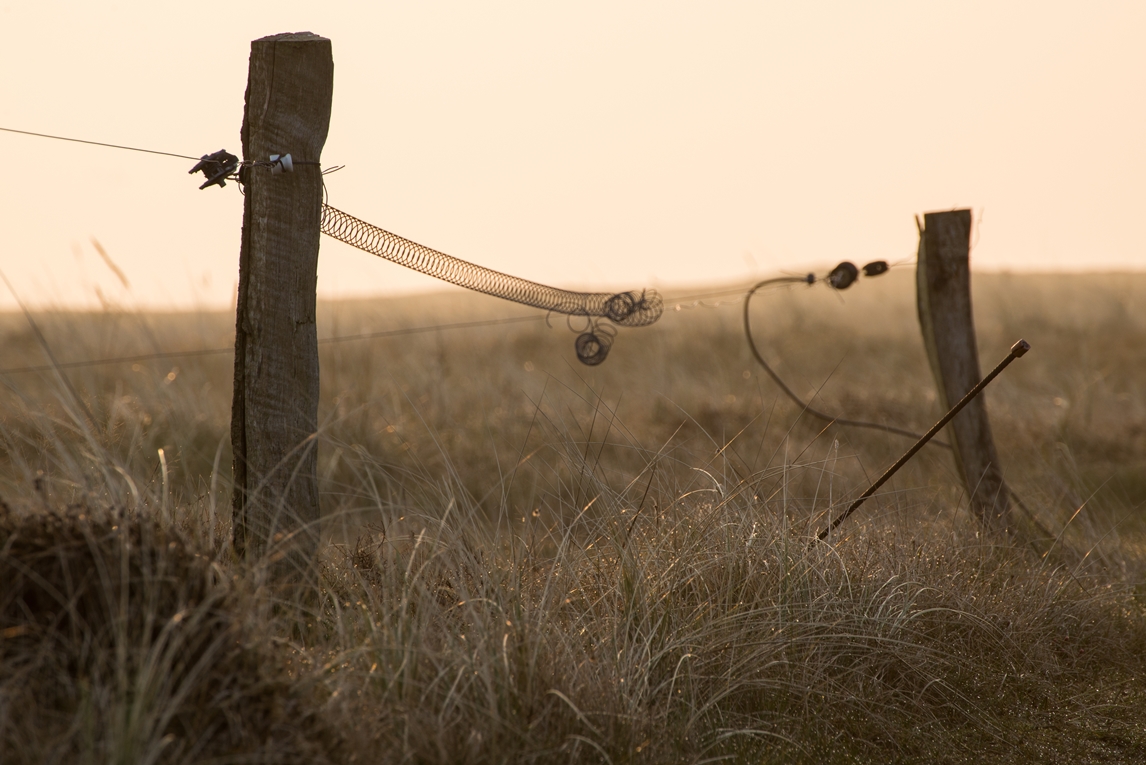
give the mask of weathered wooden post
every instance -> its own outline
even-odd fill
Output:
[[[947,410],[979,382],[981,375],[971,305],[969,256],[972,213],[967,209],[946,212],[926,213],[920,232],[917,273],[917,296],[920,325],[931,366],[937,385],[941,410]],[[956,463],[967,491],[972,512],[989,528],[1013,530],[1009,492],[1003,478],[986,411],[984,399],[980,396],[969,403],[948,425]]]
[[[245,193],[236,322],[234,389],[231,432],[234,458],[233,541],[236,551],[250,560],[271,552],[277,579],[308,572],[317,550],[319,516],[316,465],[316,441],[319,382],[316,323],[316,281],[322,197],[321,154],[328,132],[333,90],[332,50],[330,40],[307,32],[266,37],[252,42],[242,135],[243,159],[267,164],[271,155],[292,155],[292,172],[275,172],[265,164],[242,168]]]

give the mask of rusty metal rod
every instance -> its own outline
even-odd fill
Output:
[[[1012,346],[1008,356],[1004,359],[954,406],[897,461],[840,515],[818,534],[817,539],[822,541],[869,498],[901,468],[912,457],[1015,359],[1024,355],[1032,347],[1025,340],[1021,339]]]

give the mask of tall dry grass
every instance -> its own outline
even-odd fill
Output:
[[[752,368],[734,307],[672,309],[653,329],[622,332],[605,366],[576,367],[571,334],[536,323],[323,345],[320,468],[324,520],[320,586],[311,598],[283,601],[265,582],[262,565],[235,562],[228,549],[230,358],[184,357],[67,371],[68,386],[51,373],[5,375],[0,427],[0,746],[5,762],[574,762],[841,761],[1133,761],[1145,754],[1143,519],[1146,406],[1143,277],[990,277],[975,282],[981,351],[988,364],[1021,335],[1035,347],[986,394],[1008,479],[1051,535],[1036,552],[983,537],[965,512],[948,453],[929,448],[827,545],[809,544],[819,525],[907,446],[888,434],[833,430],[805,420]],[[757,323],[782,374],[826,409],[922,430],[939,415],[914,321],[909,280],[896,273],[838,296],[826,291],[780,290],[762,299]],[[59,360],[228,345],[232,328],[226,315],[58,314],[36,317]],[[513,314],[480,299],[452,295],[320,307],[320,336]],[[21,316],[0,317],[9,367],[43,363]]]

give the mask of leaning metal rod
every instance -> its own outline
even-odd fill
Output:
[[[831,522],[819,534],[817,538],[821,542],[885,483],[940,430],[952,419],[1015,359],[1024,355],[1032,347],[1025,340],[1021,339],[1012,346],[1008,356],[1003,360],[926,433],[893,465],[869,488],[849,506],[845,512]]]

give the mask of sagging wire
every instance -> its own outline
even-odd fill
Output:
[[[756,360],[783,392],[805,412],[830,424],[873,429],[915,439],[916,444],[840,516],[830,522],[828,527],[819,533],[817,539],[822,541],[845,519],[880,488],[904,463],[925,446],[936,446],[952,451],[954,447],[948,442],[936,440],[932,437],[1009,363],[1029,350],[1029,345],[1022,339],[1012,347],[1010,355],[971,391],[925,435],[880,423],[842,418],[817,410],[798,396],[763,358],[752,334],[749,312],[751,299],[756,292],[765,286],[798,283],[810,285],[822,280],[835,290],[847,289],[856,281],[861,271],[852,263],[845,261],[838,265],[825,277],[818,278],[813,272],[803,276],[786,276],[767,279],[753,285],[744,296],[743,316],[744,330],[749,347]],[[1054,537],[1013,488],[1007,486],[1008,495],[1036,529],[1048,538]],[[884,261],[875,261],[865,265],[861,270],[865,277],[879,276],[902,263],[889,264]]]
[[[331,206],[324,181],[320,226],[321,232],[348,245],[424,274],[470,290],[570,317],[585,317],[589,323],[578,335],[574,346],[577,357],[584,365],[596,366],[605,360],[614,342],[617,326],[642,327],[656,322],[663,313],[663,299],[654,289],[616,293],[585,293],[554,288],[487,268],[452,256],[409,240]],[[312,161],[294,160],[290,154],[271,155],[269,161],[240,162],[236,156],[222,150],[202,157],[189,173],[203,172],[207,179],[199,189],[214,185],[225,186],[225,180],[236,180],[242,192],[246,180],[239,167],[270,167],[272,174],[293,172],[294,165],[320,164]],[[336,166],[322,172],[323,177],[345,166]]]
[[[337,240],[405,267],[467,289],[570,317],[583,317],[589,322],[574,344],[578,360],[587,365],[597,365],[604,361],[612,345],[617,326],[642,327],[655,323],[663,313],[663,298],[653,289],[615,293],[588,293],[559,289],[500,272],[454,257],[399,236],[324,203],[320,226],[322,232]]]
[[[474,291],[569,317],[585,317],[589,323],[578,335],[574,346],[577,357],[585,365],[596,366],[605,360],[614,342],[617,326],[642,327],[656,322],[663,313],[663,300],[655,289],[614,293],[589,293],[559,289],[490,269],[449,255],[400,236],[333,207],[328,202],[324,182],[320,226],[321,232],[348,245],[432,277]],[[221,150],[202,157],[189,173],[203,172],[207,179],[200,189],[213,185],[225,186],[225,180],[236,180],[242,192],[245,179],[238,167],[270,167],[272,174],[293,172],[294,165],[320,163],[293,159],[290,154],[272,155],[269,161],[240,162],[236,156]],[[342,169],[338,166],[321,173],[326,174]]]
[[[610,349],[617,330],[610,324],[600,324],[602,318],[626,326],[646,326],[656,321],[663,312],[663,300],[655,290],[613,294],[574,293],[548,287],[490,270],[421,246],[359,220],[328,205],[327,188],[323,182],[323,222],[349,219],[361,224],[359,230],[347,235],[372,243],[375,248],[386,251],[372,253],[405,265],[401,258],[417,258],[418,250],[425,250],[431,261],[476,269],[475,273],[487,274],[507,279],[545,293],[581,296],[584,301],[572,311],[565,310],[566,303],[540,305],[506,296],[494,291],[476,289],[487,294],[546,309],[549,313],[566,313],[571,321],[573,316],[585,316],[590,323],[575,343],[578,359],[592,366],[602,362]],[[241,160],[224,150],[198,157],[149,149],[1,127],[0,131],[50,139],[192,160],[197,161],[190,174],[202,171],[207,179],[200,189],[213,185],[224,187],[226,179],[236,181],[241,191],[244,183],[239,168],[270,167],[272,174],[292,171],[294,165],[322,165],[318,161],[294,160],[290,154],[273,155],[267,160]],[[788,283],[816,284],[817,275],[810,273],[805,276],[787,276],[764,280],[752,286],[744,297],[743,319],[746,337],[753,356],[782,391],[808,414],[834,424],[875,429],[911,438],[924,439],[920,434],[880,423],[841,418],[819,411],[797,396],[762,356],[752,334],[749,313],[751,298],[764,286]],[[0,374],[46,371],[168,357],[224,354],[234,352],[231,347],[183,352],[163,353],[59,364],[51,357],[52,365],[0,370]],[[535,319],[539,317],[516,317],[508,319],[386,331],[361,335],[320,339],[319,343],[363,339],[433,330]],[[860,271],[853,263],[841,262],[824,280],[835,290],[844,290],[856,281]],[[735,290],[678,298],[674,310],[707,306],[700,299],[737,294]],[[865,277],[872,277],[890,270],[886,261],[873,261],[862,268]],[[1008,493],[1041,529],[1045,530],[1013,489]],[[320,171],[323,176],[342,170],[346,165],[338,165]],[[950,449],[949,443],[931,440],[925,443]],[[453,283],[473,289],[469,284],[459,281]],[[421,272],[443,278],[428,270]],[[693,305],[683,305],[686,300],[693,300]],[[716,308],[726,301],[717,301]]]
[[[458,286],[554,313],[585,317],[589,322],[574,344],[579,361],[588,365],[597,365],[605,361],[616,335],[616,326],[641,327],[655,323],[663,313],[663,300],[655,289],[614,293],[587,293],[558,289],[479,266],[416,243],[373,225],[330,206],[324,181],[321,230],[329,236],[375,255]],[[258,167],[270,168],[272,174],[292,173],[295,165],[322,166],[319,161],[294,159],[290,153],[271,155],[268,160],[242,160],[224,149],[197,157],[181,154],[1,127],[2,131],[38,137],[195,160],[189,174],[202,172],[206,178],[200,190],[216,185],[223,188],[230,179],[243,191],[246,169]],[[344,168],[344,164],[319,171],[324,176]]]
[[[837,291],[846,289],[857,281],[862,270],[849,261],[839,263],[826,277],[818,277],[813,272],[803,276],[789,276],[775,277],[758,282],[750,288],[744,297],[743,310],[743,325],[748,345],[755,359],[779,388],[806,413],[827,422],[845,426],[874,429],[919,440],[922,436],[912,431],[880,423],[843,418],[819,410],[796,394],[764,358],[753,336],[750,318],[750,307],[752,298],[760,288],[773,285],[801,283],[809,285],[822,281]],[[862,269],[863,276],[871,278],[887,272],[890,268],[887,262],[880,260],[866,264]],[[930,444],[950,449],[950,443],[931,440]]]

